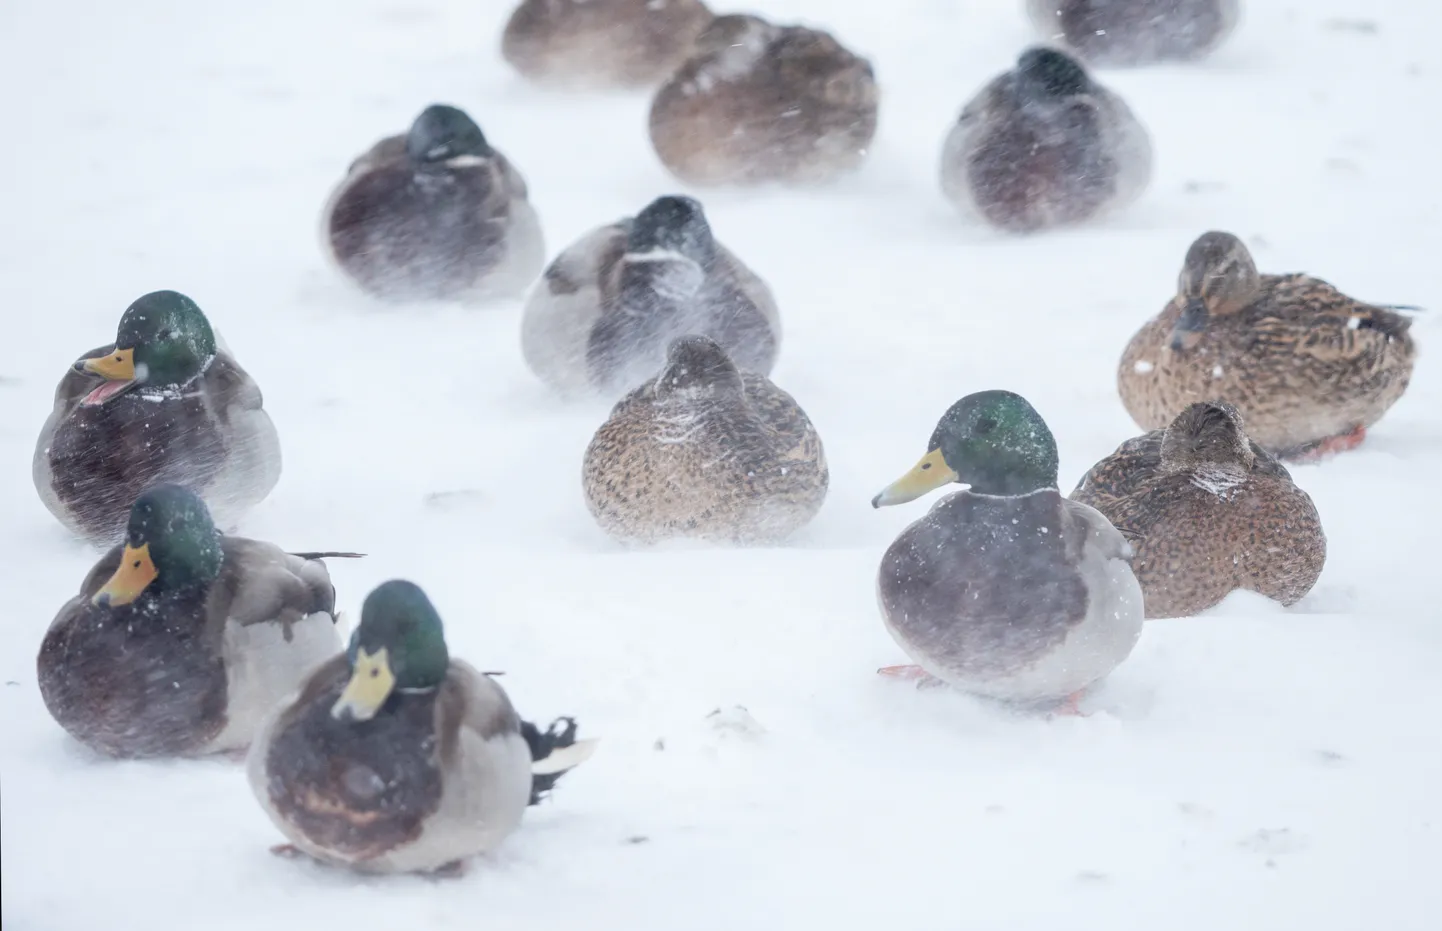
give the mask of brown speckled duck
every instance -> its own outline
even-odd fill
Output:
[[[691,55],[657,91],[650,110],[650,135],[657,154],[671,172],[688,183],[703,185],[826,181],[859,168],[876,133],[879,93],[870,63],[841,46],[829,33],[800,26],[778,26],[751,15],[717,16],[697,39]]]
[[[1203,58],[1230,37],[1240,19],[1240,0],[1027,0],[1027,10],[1038,31],[1049,40],[1060,42],[1095,66],[1134,66],[1171,61],[1189,61]]]
[[[824,501],[830,477],[820,439],[800,405],[762,375],[739,371],[717,343],[700,335],[675,340],[659,375],[636,389],[617,404],[588,447],[583,466],[584,491],[590,511],[607,534],[626,542],[650,543],[669,538],[688,537],[720,542],[762,543],[779,541],[811,521]]]
[[[944,142],[940,172],[942,192],[963,214],[976,216],[1002,230],[1024,233],[1088,221],[1130,204],[1140,196],[1151,178],[1152,148],[1145,129],[1118,95],[1096,82],[1075,58],[1055,48],[1035,47],[1022,52],[1015,68],[994,78],[966,106]]]
[[[1070,496],[1098,510],[1126,535],[1137,552],[1131,564],[1143,588],[1147,618],[1190,616],[1214,606],[1235,589],[1251,590],[1289,606],[1307,594],[1321,575],[1326,555],[1326,541],[1317,511],[1307,493],[1296,486],[1284,465],[1247,438],[1239,412],[1224,402],[1199,402],[1186,407],[1168,427],[1128,441],[1090,470]]]
[[[635,215],[592,231],[554,260],[528,299],[522,323],[522,351],[529,368],[550,386],[567,395],[599,393],[615,397],[653,375],[663,363],[671,341],[686,334],[704,335],[717,341],[740,369],[767,376],[775,363],[781,335],[778,309],[769,287],[714,237],[700,203],[687,197],[665,195]]]
[[[504,155],[490,145],[478,126],[464,111],[450,105],[430,105],[418,116],[407,133],[382,139],[354,162],[322,211],[322,239],[329,258],[350,280],[372,296],[388,301],[471,300],[518,296],[532,283],[544,264],[545,248],[537,213],[529,202],[526,182]]]
[[[1355,301],[1326,282],[1304,274],[1260,275],[1247,247],[1233,234],[1213,231],[1201,235],[1189,249],[1179,277],[1178,292],[1164,310],[1136,333],[1125,349],[1118,370],[1118,390],[1126,409],[1143,430],[1160,430],[1192,402],[1221,399],[1234,405],[1244,418],[1250,438],[1282,459],[1313,459],[1359,446],[1369,428],[1402,396],[1410,380],[1416,352],[1408,318],[1390,308]]]
[[[656,85],[673,72],[689,52],[693,40],[714,17],[701,0],[522,0],[509,20],[502,37],[502,56],[525,78],[540,85],[584,89],[648,87]]]

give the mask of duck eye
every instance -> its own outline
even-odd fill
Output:
[[[994,430],[997,425],[997,421],[991,418],[982,418],[977,423],[975,427],[975,432],[979,434],[987,434]]]
[[[137,568],[137,569],[141,567],[141,561],[138,560],[133,563],[133,568]]]
[[[372,667],[370,671],[370,677],[374,678],[379,676],[380,672],[379,667]]]

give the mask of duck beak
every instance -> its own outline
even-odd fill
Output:
[[[131,381],[135,380],[134,349],[117,349],[104,356],[93,358],[82,359],[76,362],[74,367],[78,371],[99,375],[111,381]]]
[[[118,568],[109,580],[92,598],[92,603],[101,606],[123,606],[134,602],[140,595],[157,577],[157,572],[149,554],[149,543],[136,548],[128,545],[124,548]]]
[[[877,508],[905,503],[916,499],[942,486],[958,481],[958,475],[946,463],[939,448],[930,451],[908,472],[883,490],[872,499],[872,507]]]
[[[1171,334],[1169,345],[1174,352],[1186,352],[1195,346],[1205,329],[1208,319],[1208,312],[1204,303],[1200,299],[1189,299],[1185,305],[1182,313]]]
[[[339,719],[349,718],[358,721],[368,721],[376,715],[395,687],[395,677],[389,665],[387,648],[381,647],[373,655],[362,648],[358,648],[351,679],[332,709],[332,717]]]

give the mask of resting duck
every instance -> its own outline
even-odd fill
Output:
[[[1144,591],[1147,618],[1191,616],[1216,605],[1234,590],[1245,588],[1290,606],[1308,593],[1321,574],[1326,556],[1326,538],[1311,498],[1294,484],[1285,466],[1248,439],[1238,410],[1220,401],[1190,404],[1168,427],[1129,441],[1091,469],[1071,494],[1072,500],[1094,507],[1126,535],[1137,551],[1131,564]]]
[[[650,136],[662,164],[683,181],[699,185],[826,181],[858,169],[867,155],[877,127],[879,93],[870,63],[846,49],[828,33],[800,26],[778,26],[751,15],[717,16],[697,38],[692,54],[657,91],[650,110]]]
[[[941,184],[944,194],[960,210],[1004,231],[1023,233],[1092,220],[1136,201],[1151,179],[1152,153],[1148,134],[1120,97],[1095,81],[1073,57],[1055,48],[1035,47],[1022,52],[1015,68],[994,78],[966,106],[944,142],[941,164]]]
[[[504,156],[490,145],[475,122],[461,109],[438,104],[425,108],[406,134],[384,138],[354,162],[323,210],[323,237],[328,256],[346,276],[369,294],[388,301],[467,300],[519,296],[538,275],[544,262],[545,248],[537,214],[529,202],[526,181]]]
[[[1417,349],[1409,332],[1411,320],[1392,308],[1361,303],[1323,281],[1304,274],[1260,275],[1246,246],[1233,234],[1212,231],[1201,235],[1188,250],[1179,279],[1178,292],[1165,309],[1137,332],[1126,347],[1118,369],[1118,390],[1126,409],[1143,430],[1163,429],[1185,407],[1198,401],[1223,400],[1237,407],[1256,443],[1283,459],[1316,459],[1359,446],[1369,428],[1404,394],[1411,377]]]
[[[124,536],[132,502],[154,483],[173,482],[195,489],[227,528],[275,487],[282,471],[279,441],[256,384],[218,341],[204,313],[189,297],[174,291],[156,291],[138,298],[122,315],[114,344],[87,352],[59,382],[51,414],[41,430],[33,460],[33,479],[43,503],[68,529],[98,545],[112,545]]]
[[[780,340],[779,312],[769,287],[714,237],[700,203],[684,196],[661,196],[636,215],[594,230],[561,254],[545,271],[541,285],[532,291],[522,321],[522,350],[528,366],[554,389],[567,394],[601,392],[614,396],[656,373],[672,340],[685,334],[700,334],[716,340],[741,369],[765,375],[773,368]]]
[[[36,663],[42,698],[53,718],[78,741],[112,757],[184,757],[247,749],[270,708],[297,687],[316,666],[340,652],[343,644],[334,622],[334,589],[321,557],[358,555],[345,553],[287,554],[273,544],[220,534],[200,497],[177,485],[159,485],[142,493],[131,508],[125,544],[114,547],[90,570],[77,595],[63,606],[44,637]]]
[[[1172,61],[1194,61],[1210,53],[1229,37],[1240,19],[1240,0],[1027,0],[1027,9],[1034,25],[1049,40],[1061,42],[1095,66],[1133,66]]]
[[[490,676],[449,655],[440,617],[424,592],[412,582],[393,580],[378,586],[366,599],[348,650],[314,671],[298,693],[273,710],[251,750],[247,767],[251,788],[266,813],[292,844],[274,848],[277,853],[302,854],[369,873],[460,872],[467,858],[493,849],[518,827],[527,804],[536,804],[562,774],[585,760],[595,750],[595,741],[575,741],[575,721],[563,717],[544,733],[518,716],[505,692]]]
[[[735,543],[777,542],[809,523],[823,504],[830,479],[822,444],[806,414],[791,397],[760,374],[740,371],[717,343],[703,336],[686,336],[672,343],[660,374],[621,399],[584,454],[583,481],[588,508],[604,530],[619,541],[645,543],[684,537]]]
[[[1096,509],[1061,497],[1057,489],[1058,454],[1053,436],[1042,418],[1022,396],[996,389],[965,396],[942,416],[918,465],[872,499],[874,508],[902,504],[955,481],[970,486],[940,500],[930,511],[903,531],[882,556],[877,593],[888,632],[918,665],[885,667],[880,672],[923,680],[937,679],[972,694],[1021,705],[1060,704],[1073,712],[1082,691],[1106,676],[1130,655],[1143,625],[1143,592],[1129,564],[1133,550],[1121,533]]]
[[[687,54],[694,39],[713,17],[708,8],[699,0],[522,0],[507,23],[502,40],[502,55],[521,75],[538,84],[569,88],[626,88],[654,86],[673,72]]]

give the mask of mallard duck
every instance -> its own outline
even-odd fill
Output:
[[[86,353],[59,382],[51,414],[41,430],[33,460],[33,479],[43,503],[67,528],[99,545],[110,545],[123,537],[132,503],[148,486],[169,481],[195,489],[227,528],[275,487],[281,472],[280,444],[256,383],[218,341],[204,313],[189,297],[174,291],[156,291],[138,298],[122,315],[114,343]]]
[[[1095,66],[1133,66],[1169,61],[1198,60],[1211,52],[1231,35],[1240,18],[1240,0],[1027,0],[1027,10],[1037,29],[1048,39],[1062,43]]]
[[[1152,148],[1145,129],[1118,95],[1096,82],[1072,56],[1054,48],[1034,47],[1022,52],[1015,68],[994,78],[967,104],[944,142],[940,174],[943,193],[960,210],[1008,232],[1029,232],[1091,220],[1136,201],[1151,179]]]
[[[889,632],[918,666],[884,667],[882,673],[943,681],[965,692],[1021,705],[1061,702],[1072,710],[1081,692],[1108,674],[1130,655],[1143,625],[1143,593],[1129,564],[1133,551],[1124,536],[1096,509],[1062,497],[1057,490],[1058,453],[1053,436],[1042,418],[1021,395],[994,389],[965,396],[943,414],[918,465],[872,499],[874,508],[901,504],[955,481],[970,486],[941,499],[927,514],[904,530],[883,555],[878,578],[879,606]]]
[[[529,202],[526,182],[501,152],[492,147],[477,125],[462,109],[437,103],[424,109],[406,134],[382,139],[354,162],[323,210],[323,238],[329,256],[344,274],[372,296],[391,301],[438,300],[476,300],[519,295],[532,283],[544,264],[544,243],[537,214]]]
[[[321,557],[358,555],[343,553],[289,554],[269,543],[221,535],[200,497],[178,485],[157,485],[139,496],[130,511],[126,541],[110,550],[88,573],[77,595],[63,606],[44,637],[36,664],[41,695],[53,718],[78,741],[114,757],[194,756],[248,748],[264,716],[320,663],[341,651],[342,642],[334,624],[334,589]]]
[[[526,78],[542,85],[593,88],[654,86],[674,71],[689,51],[692,42],[713,16],[707,7],[699,0],[523,0],[509,19],[502,38],[502,56]]]
[[[877,128],[879,93],[870,63],[846,49],[826,32],[799,26],[778,26],[750,15],[717,16],[698,37],[690,56],[658,90],[652,102],[649,121],[652,144],[664,165],[680,179],[698,185],[825,181],[858,168],[866,156]]]
[[[1410,332],[1411,319],[1389,307],[1364,304],[1345,295],[1326,282],[1304,274],[1260,275],[1246,246],[1233,234],[1212,231],[1199,236],[1187,252],[1175,296],[1165,309],[1137,332],[1126,347],[1118,369],[1118,391],[1128,412],[1144,431],[1165,428],[1188,404],[1221,399],[1234,405],[1245,419],[1249,436],[1282,459],[1315,459],[1358,446],[1369,428],[1402,396],[1411,378],[1416,351]]]
[[[531,370],[554,388],[567,394],[626,391],[657,371],[673,338],[695,333],[716,339],[741,369],[765,375],[773,369],[780,338],[779,314],[768,286],[715,238],[699,202],[683,196],[660,197],[636,215],[594,230],[561,254],[545,271],[541,285],[531,292],[522,322],[522,352]]]
[[[1289,606],[1304,597],[1319,577],[1326,557],[1326,539],[1311,497],[1295,485],[1283,464],[1247,438],[1239,412],[1224,401],[1189,404],[1167,428],[1130,440],[1091,469],[1070,496],[1073,500],[1096,508],[1127,536],[1137,552],[1131,564],[1144,591],[1147,618],[1190,616],[1212,607],[1236,589],[1251,590]]]
[[[409,581],[392,580],[369,593],[348,650],[315,670],[296,694],[279,705],[265,723],[248,757],[248,780],[262,807],[291,844],[275,848],[277,853],[303,853],[320,860],[374,873],[457,871],[466,858],[491,850],[518,827],[526,807],[539,801],[561,775],[592,755],[596,741],[575,741],[575,720],[563,717],[544,733],[518,716],[505,691],[488,676],[448,653],[441,620],[424,591]]]
[[[617,540],[646,543],[681,537],[740,543],[776,542],[794,532],[815,517],[825,498],[830,478],[821,442],[808,418],[793,398],[760,374],[740,371],[717,343],[703,336],[688,336],[673,341],[659,375],[632,391],[616,405],[587,448],[582,473],[588,508],[603,529]]]

